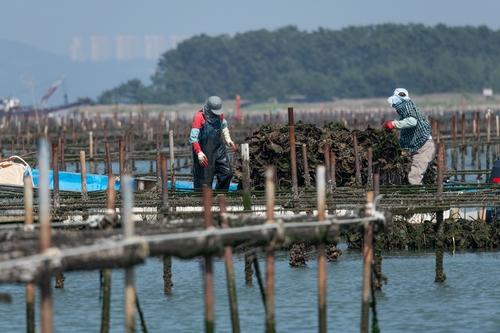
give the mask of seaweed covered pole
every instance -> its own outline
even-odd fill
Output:
[[[443,263],[444,234],[443,217],[443,211],[436,211],[436,269],[435,282],[443,282],[446,280],[446,276],[444,272]],[[442,200],[443,191],[444,169],[445,168],[444,159],[445,150],[443,141],[438,144],[438,155],[437,159],[438,165],[437,190],[437,200]]]

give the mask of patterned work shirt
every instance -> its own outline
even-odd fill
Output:
[[[414,152],[421,148],[431,136],[431,128],[428,119],[422,114],[413,101],[409,100],[405,100],[393,106],[400,117],[400,120],[410,117],[416,118],[417,122],[416,126],[408,128],[401,129],[400,134],[400,143],[403,148],[409,150],[410,152]]]

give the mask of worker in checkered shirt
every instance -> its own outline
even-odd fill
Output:
[[[387,100],[390,105],[395,109],[399,116],[399,120],[385,121],[384,128],[390,131],[396,129],[400,130],[400,146],[411,153],[412,163],[408,178],[410,184],[415,185],[420,185],[427,169],[434,158],[436,149],[435,144],[431,135],[431,127],[427,118],[422,113],[411,99],[407,90],[403,88],[397,88],[392,95]]]

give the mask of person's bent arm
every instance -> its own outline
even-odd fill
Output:
[[[402,129],[414,127],[417,125],[417,119],[413,117],[410,116],[401,120],[394,120],[393,123],[394,127],[398,129]]]
[[[202,151],[201,146],[199,142],[199,137],[200,131],[204,124],[204,119],[202,113],[198,112],[193,120],[189,141],[191,143],[193,151],[197,155],[200,165],[204,167],[208,166],[208,159]]]

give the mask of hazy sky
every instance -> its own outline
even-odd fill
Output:
[[[149,34],[162,35],[169,37],[188,37],[195,34],[204,33],[210,34],[233,33],[262,28],[272,29],[291,24],[307,30],[323,27],[338,29],[350,25],[362,25],[374,23],[395,22],[405,23],[412,22],[428,24],[445,23],[451,25],[486,25],[495,29],[500,29],[500,0],[341,0],[249,0],[245,1],[231,0],[77,0],[2,0],[2,18],[0,22],[0,38],[20,41],[62,55],[68,55],[72,36],[87,38],[92,35],[114,36],[119,34],[140,36]]]

